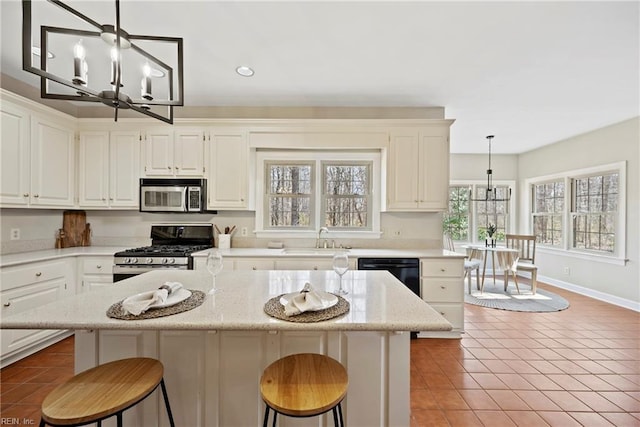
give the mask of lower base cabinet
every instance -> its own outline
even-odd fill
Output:
[[[339,361],[346,367],[349,377],[349,389],[343,405],[346,426],[409,426],[410,400],[409,333],[382,332],[278,331],[146,331],[96,330],[76,332],[76,372],[123,357],[156,357],[164,363],[166,385],[176,425],[195,427],[222,426],[261,426],[265,408],[259,394],[259,380],[263,371],[270,363],[289,354],[311,352],[328,355]],[[124,424],[128,426],[169,425],[160,392],[156,389],[154,398],[148,399],[125,413]],[[281,426],[333,425],[330,412],[319,418],[301,419],[283,417],[278,420]]]
[[[113,284],[113,275],[112,270],[114,262],[113,256],[87,256],[87,257],[78,257],[78,275],[81,279],[79,283],[78,293],[88,292]]]
[[[442,333],[420,334],[421,337],[434,336],[446,336],[459,337],[464,330],[464,259],[447,259],[432,258],[420,260],[421,282],[421,297],[454,326],[452,332]]]
[[[60,259],[48,261],[38,262],[3,268],[0,273],[0,279],[2,286],[0,293],[2,316],[6,316],[19,313],[36,307],[56,301],[65,296],[75,294],[74,271],[74,259]],[[18,330],[0,330],[0,338],[1,366],[5,366],[54,342],[69,333],[65,331],[53,330],[37,330],[22,329]]]

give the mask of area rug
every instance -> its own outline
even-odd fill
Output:
[[[489,308],[511,311],[532,312],[549,312],[565,310],[569,307],[569,302],[565,299],[551,292],[538,288],[534,296],[529,285],[519,283],[520,293],[519,295],[513,282],[510,282],[506,292],[504,290],[504,282],[501,280],[496,280],[495,286],[491,278],[486,278],[483,292],[478,291],[476,287],[475,280],[472,284],[472,291],[470,296],[467,292],[466,282],[465,285],[465,302],[471,304]]]

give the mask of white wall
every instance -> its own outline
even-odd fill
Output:
[[[150,228],[152,224],[169,222],[188,223],[201,222],[217,224],[222,230],[225,226],[238,227],[232,238],[232,247],[266,247],[270,239],[256,239],[252,233],[255,221],[255,212],[229,212],[221,211],[217,214],[161,214],[141,213],[137,211],[98,211],[86,210],[86,221],[91,224],[93,245],[127,247],[141,246],[150,244]],[[442,246],[441,227],[441,214],[431,213],[383,213],[381,217],[382,237],[378,239],[336,239],[336,243],[361,248],[383,247],[388,248],[438,248]],[[62,227],[63,210],[11,209],[2,209],[0,215],[2,219],[0,239],[0,253],[4,254],[53,248],[55,241],[55,231]],[[281,239],[287,247],[312,247],[315,243],[315,239]],[[21,239],[17,241],[10,241],[10,231],[13,227],[21,230]],[[242,237],[240,232],[243,227],[247,227],[248,237]],[[326,237],[332,239],[330,232]]]
[[[597,297],[611,296],[622,299],[619,303],[626,305],[640,307],[640,275],[639,271],[640,253],[640,173],[640,117],[581,135],[519,155],[518,164],[520,193],[525,192],[524,183],[526,179],[567,171],[625,161],[627,166],[626,201],[626,220],[627,224],[626,255],[629,260],[624,266],[580,258],[564,252],[537,250],[536,262],[539,266],[539,274],[552,279],[559,285],[571,288],[575,285],[584,289],[577,289]],[[521,225],[527,223],[528,212],[519,211]],[[568,266],[570,274],[563,273]]]

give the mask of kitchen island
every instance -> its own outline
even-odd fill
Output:
[[[165,365],[165,377],[177,426],[260,426],[264,408],[260,398],[258,384],[263,369],[273,361],[292,353],[311,352],[329,355],[342,363],[349,373],[349,389],[344,404],[346,424],[352,426],[408,426],[410,413],[409,376],[410,331],[447,331],[452,326],[440,315],[390,274],[382,271],[349,271],[344,277],[344,286],[350,292],[343,297],[351,304],[349,312],[335,319],[312,323],[298,323],[272,318],[264,312],[264,305],[270,298],[301,290],[307,281],[320,291],[336,292],[339,278],[332,271],[224,271],[217,276],[218,292],[206,296],[203,304],[189,311],[169,316],[142,320],[120,320],[107,317],[106,312],[111,305],[131,295],[155,289],[167,281],[178,281],[186,288],[207,292],[211,286],[211,277],[207,272],[169,270],[152,272],[137,276],[96,292],[68,297],[57,302],[2,319],[1,328],[71,329],[76,331],[76,371],[124,357],[143,356],[159,358]],[[126,414],[126,425],[165,425],[166,417],[157,398],[148,400]],[[303,419],[281,419],[282,425],[322,425],[322,421]]]

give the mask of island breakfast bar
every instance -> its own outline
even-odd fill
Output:
[[[102,363],[127,357],[145,356],[159,359],[165,365],[165,379],[177,425],[199,427],[222,426],[261,426],[264,406],[259,393],[259,382],[263,369],[275,360],[293,353],[310,352],[328,355],[342,363],[348,371],[349,387],[343,406],[346,426],[409,426],[410,412],[410,331],[447,331],[452,327],[444,318],[386,271],[348,271],[342,281],[349,294],[342,296],[350,305],[348,313],[330,320],[308,323],[299,323],[273,318],[264,312],[265,303],[276,296],[300,291],[308,281],[318,291],[335,292],[338,288],[338,276],[331,271],[224,271],[217,276],[215,293],[208,294],[212,281],[209,273],[198,270],[168,270],[151,272],[122,281],[113,286],[91,293],[75,295],[41,307],[1,319],[0,326],[4,329],[70,329],[75,331],[76,354],[75,369],[79,372]],[[108,317],[106,313],[111,306],[129,296],[156,289],[167,281],[181,283],[185,289],[203,291],[206,297],[200,306],[178,314],[148,319],[123,320]],[[125,424],[132,426],[166,425],[166,420],[157,396],[125,412]],[[324,425],[326,415],[318,419],[280,419],[281,425]]]

